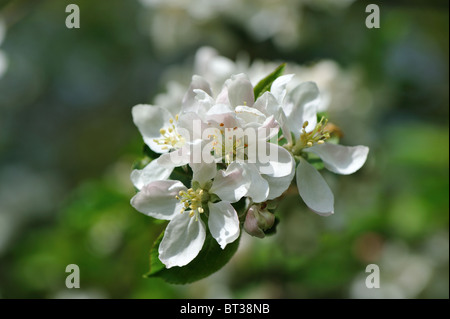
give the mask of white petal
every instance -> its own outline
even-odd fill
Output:
[[[216,240],[223,250],[227,244],[234,242],[239,236],[240,232],[239,223],[239,219],[237,213],[231,204],[227,202],[222,201],[215,203],[208,203],[209,211],[210,213],[208,223],[209,229],[212,235]]]
[[[251,183],[246,196],[252,198],[253,202],[258,203],[264,202],[267,198],[269,194],[269,185],[267,181],[260,175],[258,168],[254,164],[242,163],[242,166],[244,170],[244,174],[247,176]]]
[[[140,132],[143,137],[145,143],[154,151],[158,153],[163,153],[168,152],[162,149],[163,146],[157,144],[154,141],[155,138],[161,138],[160,129],[163,128],[167,128],[170,124],[169,120],[173,117],[172,116],[169,111],[164,108],[158,106],[141,104],[133,107],[132,112],[133,121],[138,128]]]
[[[162,167],[168,168],[172,168],[182,166],[188,164],[190,161],[191,155],[190,148],[190,144],[185,144],[184,146],[179,149],[173,151],[169,153],[163,154],[157,159],[155,160],[157,164],[161,166]]]
[[[272,177],[281,177],[286,176],[292,173],[292,170],[294,159],[290,153],[284,148],[278,145],[271,143],[266,143],[262,145],[262,149],[258,148],[257,160],[256,164],[260,172],[260,173],[268,175]],[[253,158],[253,156],[249,155],[249,158]]]
[[[190,163],[190,167],[191,167],[193,172],[193,176],[192,180],[198,182],[202,187],[207,182],[213,179],[215,176],[217,172],[216,164],[217,163],[214,162],[210,163]]]
[[[195,100],[195,101],[190,108],[185,108],[184,107],[183,112],[193,112],[197,113],[201,116],[204,116],[208,111],[215,103],[214,99],[206,92],[200,89],[195,89],[193,91],[195,95],[196,93]]]
[[[194,75],[191,82],[190,86],[183,98],[182,105],[182,112],[197,112],[199,107],[198,102],[198,94],[195,90],[200,90],[206,94],[206,95],[211,96],[212,94],[211,89],[209,84],[202,76]]]
[[[202,249],[206,236],[206,232],[204,223],[200,218],[190,217],[188,212],[183,212],[182,214],[178,213],[169,223],[165,231],[163,239],[160,244],[159,249],[159,258],[166,266],[168,268],[175,266],[181,267],[186,265],[194,259]]]
[[[361,168],[364,164],[367,158],[369,148],[361,145],[352,147],[348,146],[337,145],[329,143],[323,143],[325,144],[315,146],[305,149],[305,151],[314,153],[322,159],[326,168],[332,172],[344,175],[352,174]]]
[[[231,106],[235,107],[239,105],[253,106],[254,98],[253,87],[247,75],[243,74],[233,75],[229,80],[226,81],[226,85],[228,89],[228,96]]]
[[[316,115],[318,106],[320,102],[320,95],[316,84],[312,82],[304,82],[291,91],[286,98],[286,102],[282,106],[288,121],[289,127],[297,139],[299,138],[303,123],[307,120],[309,124],[306,128],[307,132],[311,131],[317,123],[317,119]]]
[[[226,171],[222,170],[218,171],[216,176],[215,176],[213,184],[210,190],[210,193],[214,193],[222,199],[222,200],[230,202],[235,202],[239,201],[242,197],[246,195],[250,185],[250,181],[248,177],[244,176],[244,172],[242,166],[237,163],[231,163],[228,167]]]
[[[231,113],[234,113],[234,111],[229,105],[225,104],[214,104],[208,111],[207,115],[219,115]]]
[[[282,102],[286,94],[286,85],[290,82],[294,75],[295,74],[287,74],[289,75],[284,75],[277,78],[272,84],[271,89],[270,91],[279,103],[283,103]]]
[[[205,113],[201,116],[196,112],[189,112],[180,114],[177,123],[177,133],[184,137],[186,142],[191,142],[197,139],[202,139],[202,132],[208,127],[204,121]]]
[[[291,132],[289,128],[288,121],[282,109],[279,109],[276,116],[277,121],[279,124],[281,128],[284,138],[286,138],[287,142],[287,143],[292,145],[293,142]]]
[[[244,106],[238,106],[235,108],[235,112],[239,118],[243,120],[245,124],[250,123],[262,123],[265,121],[266,117],[262,112],[252,107]]]
[[[269,92],[266,92],[256,100],[253,106],[256,109],[267,115],[267,116],[276,114],[277,110],[279,109],[280,105],[275,97]]]
[[[159,180],[163,180],[168,179],[174,168],[169,168],[163,167],[158,164],[156,160],[154,160],[151,162],[141,170],[136,170],[138,169],[133,170],[130,177],[133,184],[136,188],[140,190],[143,186],[151,182]]]
[[[273,177],[266,175],[262,175],[262,176],[268,183],[269,189],[269,193],[267,197],[267,200],[271,200],[277,198],[283,194],[289,187],[295,174],[295,162],[293,162],[292,165],[292,170],[290,174],[286,176],[280,177]]]
[[[327,216],[334,213],[334,196],[326,182],[318,171],[304,159],[302,157],[296,171],[296,180],[299,193],[305,203],[308,207],[319,215]]]
[[[187,189],[181,182],[169,180],[164,181],[154,181],[144,186],[131,200],[131,205],[140,212],[152,217],[159,219],[170,220],[181,211],[181,206],[180,201],[175,198],[181,190],[186,191]]]

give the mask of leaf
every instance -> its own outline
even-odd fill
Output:
[[[206,237],[205,242],[202,249],[196,258],[187,265],[182,267],[177,267],[177,266],[167,269],[163,263],[159,259],[158,249],[163,237],[164,233],[163,231],[153,245],[150,254],[150,271],[143,277],[151,278],[156,277],[161,278],[169,283],[176,284],[185,284],[194,282],[210,275],[222,268],[231,258],[237,250],[239,243],[240,237],[232,243],[227,245],[225,249],[222,250],[217,242],[208,231]]]
[[[143,146],[143,152],[142,150],[143,155],[139,158],[134,161],[132,167],[132,169],[142,169],[147,165],[154,159],[158,157],[159,155],[151,150],[145,143]]]
[[[318,170],[320,170],[324,169],[324,165],[322,159],[317,155],[313,153],[308,153],[307,156],[307,161]]]
[[[272,84],[276,79],[282,75],[286,66],[286,63],[284,63],[279,66],[270,74],[266,77],[260,81],[258,83],[254,88],[254,92],[255,100],[261,96],[261,95],[267,91],[269,91]]]

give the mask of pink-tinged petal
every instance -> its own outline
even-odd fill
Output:
[[[227,171],[222,170],[218,171],[216,176],[215,176],[213,184],[210,190],[210,193],[214,193],[220,198],[225,201],[231,202],[235,202],[239,201],[242,197],[246,195],[250,185],[250,181],[248,177],[244,176],[244,171],[241,165],[237,163],[231,163],[226,170]]]
[[[180,201],[176,199],[176,197],[180,191],[186,191],[187,189],[180,181],[165,180],[163,181],[154,181],[144,186],[131,200],[131,205],[140,212],[157,219],[170,220],[181,211],[181,206]]]
[[[226,81],[226,85],[228,89],[228,96],[231,106],[235,107],[239,105],[253,106],[254,98],[253,87],[247,75],[243,74],[239,74],[237,75],[233,75],[230,79]]]
[[[158,153],[163,153],[167,152],[162,145],[159,145],[153,140],[161,137],[160,129],[169,127],[170,123],[169,121],[172,117],[169,111],[164,108],[158,106],[141,104],[133,107],[132,110],[132,114],[133,120],[138,129],[143,137],[144,142],[154,151]]]
[[[264,238],[265,234],[258,224],[258,219],[256,219],[255,214],[257,214],[257,209],[253,206],[248,210],[244,224],[244,228],[246,232],[252,236],[260,238]]]
[[[281,104],[283,100],[286,95],[286,85],[290,82],[294,75],[295,74],[287,74],[289,75],[284,75],[277,78],[272,84],[270,92],[271,92],[277,101]]]
[[[199,104],[199,100],[197,90],[200,90],[210,97],[212,93],[209,83],[202,77],[197,75],[193,75],[190,86],[183,98],[182,105],[182,109],[181,107],[182,112],[197,112],[199,107],[201,107]]]
[[[222,130],[226,128],[230,128],[239,127],[240,123],[236,116],[235,112],[231,109],[229,105],[221,104],[215,104],[208,112],[206,118],[207,123],[211,125],[210,126],[219,128]]]
[[[226,245],[235,241],[240,235],[239,220],[237,213],[231,204],[227,202],[222,201],[215,203],[208,203],[210,215],[209,214],[208,224],[211,234],[216,240],[223,250],[226,246]]]
[[[277,138],[280,127],[274,116],[270,116],[258,127],[257,132],[257,139],[259,140],[263,140],[265,141],[270,140],[273,138]],[[278,143],[277,139],[275,142]]]
[[[302,157],[297,167],[296,174],[296,180],[299,193],[306,205],[312,210],[318,214],[324,216],[330,215],[334,213],[334,196],[326,182],[318,171],[304,159]]]
[[[221,91],[218,95],[216,99],[216,104],[222,104],[229,105],[230,103],[229,99],[228,98],[228,88],[224,85]]]
[[[181,213],[178,213],[169,223],[166,229],[162,240],[159,247],[159,258],[163,264],[165,264],[167,268],[177,266],[181,267],[186,265],[194,259],[202,249],[206,236],[206,228],[201,218],[190,217],[188,212]]]
[[[261,238],[265,237],[264,231],[268,230],[274,225],[275,219],[275,215],[270,212],[266,209],[261,209],[260,205],[252,205],[248,210],[244,224],[244,228],[250,235]]]
[[[140,190],[144,186],[154,181],[168,179],[174,168],[169,168],[163,167],[158,164],[155,159],[142,169],[137,171],[137,169],[133,170],[130,177],[133,184],[136,188]]]
[[[282,107],[288,121],[288,126],[295,135],[295,138],[298,139],[302,130],[302,126],[305,121],[309,123],[306,129],[307,132],[311,131],[317,125],[317,108],[320,102],[320,95],[316,84],[312,82],[304,82],[289,92]]]
[[[369,148],[361,145],[352,147],[348,146],[337,145],[329,143],[323,143],[325,144],[318,145],[305,149],[305,151],[314,153],[322,159],[326,168],[335,173],[345,175],[352,174],[361,168],[364,164],[368,156]]]

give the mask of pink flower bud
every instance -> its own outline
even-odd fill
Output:
[[[248,234],[256,237],[263,238],[265,237],[264,231],[271,228],[274,224],[275,218],[274,214],[265,209],[262,209],[260,205],[252,205],[248,210],[244,224],[244,228]]]

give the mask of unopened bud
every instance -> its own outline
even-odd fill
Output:
[[[272,227],[275,221],[275,217],[272,213],[265,209],[261,209],[259,205],[252,205],[248,210],[244,224],[244,228],[248,234],[257,237],[262,238],[266,237],[264,232]]]

